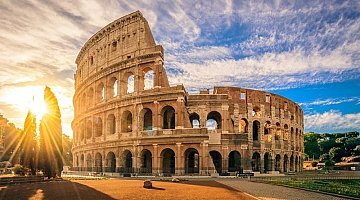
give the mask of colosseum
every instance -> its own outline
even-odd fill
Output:
[[[82,48],[76,59],[75,92],[73,100],[75,116],[72,125],[74,134],[73,153],[73,171],[98,172],[115,176],[144,176],[198,175],[202,176],[233,175],[237,173],[283,173],[302,170],[303,140],[303,112],[299,105],[288,99],[269,92],[237,87],[215,87],[211,90],[204,90],[190,95],[182,85],[170,86],[164,66],[164,48],[156,44],[147,21],[140,12],[136,11],[107,25],[90,38]]]

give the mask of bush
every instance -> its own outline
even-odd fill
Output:
[[[22,165],[16,164],[13,169],[14,174],[20,175],[24,175],[25,173],[25,169]]]
[[[312,162],[311,165],[313,167],[317,167],[318,162]]]

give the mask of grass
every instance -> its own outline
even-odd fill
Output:
[[[356,197],[360,197],[360,180],[278,180],[274,181],[270,181],[268,182],[277,185],[281,185],[290,186],[298,188],[310,189],[313,190],[326,192],[338,194],[347,196]]]

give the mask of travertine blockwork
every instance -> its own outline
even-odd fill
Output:
[[[156,45],[146,19],[137,11],[112,22],[90,38],[81,50],[76,60],[77,68],[75,76],[75,93],[74,97],[75,117],[72,124],[74,133],[73,158],[74,169],[81,171],[114,172],[122,174],[130,173],[164,175],[174,174],[181,175],[190,174],[209,175],[213,173],[226,174],[242,171],[259,171],[263,173],[276,171],[283,172],[302,170],[303,138],[303,110],[289,99],[268,92],[232,87],[215,87],[213,94],[203,90],[198,94],[188,94],[182,85],[170,86],[163,65],[164,55],[162,46]]]

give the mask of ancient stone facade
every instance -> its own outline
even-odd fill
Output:
[[[90,38],[81,50],[76,60],[77,68],[75,76],[75,93],[73,101],[75,109],[75,117],[72,124],[74,134],[73,157],[74,170],[83,171],[109,172],[120,174],[184,175],[189,174],[207,175],[214,174],[231,174],[237,171],[251,171],[264,173],[298,171],[302,169],[303,139],[303,110],[291,100],[269,92],[233,87],[214,87],[213,92],[201,91],[197,94],[188,94],[182,85],[170,86],[164,67],[164,52],[162,46],[156,45],[146,19],[137,11],[112,22]]]

